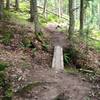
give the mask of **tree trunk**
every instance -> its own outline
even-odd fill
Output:
[[[41,32],[40,26],[39,23],[38,17],[37,4],[37,0],[30,0],[30,5],[31,17],[31,22],[34,22],[35,29],[35,33],[36,35]]]
[[[0,21],[3,17],[3,13],[4,1],[2,0],[0,0]]]
[[[6,9],[10,9],[10,0],[6,0]]]
[[[58,13],[60,19],[61,17],[61,0],[58,0]]]
[[[72,36],[74,32],[75,22],[74,17],[74,13],[73,9],[74,5],[74,0],[69,0],[69,28],[68,33],[69,31],[69,36],[68,37],[70,41],[72,37]]]
[[[44,2],[43,13],[46,19],[46,12],[47,4],[47,0],[44,0]]]
[[[33,0],[30,0],[30,20],[32,23],[34,18],[33,5]]]
[[[84,24],[83,26],[84,22],[84,0],[80,0],[80,35],[83,35],[83,30]]]
[[[19,10],[19,0],[15,0],[15,10]]]

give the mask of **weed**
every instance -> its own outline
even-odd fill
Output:
[[[67,64],[71,61],[70,60],[69,54],[65,53],[64,54],[64,63]]]
[[[9,64],[2,62],[0,62],[0,71],[4,71],[6,67],[7,69],[8,65]]]
[[[9,45],[11,43],[12,35],[12,34],[8,32],[4,34],[3,35],[1,39],[1,42],[6,45]]]
[[[47,42],[45,42],[42,44],[43,50],[44,50],[48,51],[49,45]]]
[[[35,53],[37,49],[35,48],[32,49],[32,53],[34,56],[34,52]]]
[[[22,42],[23,46],[27,48],[31,46],[31,40],[28,38],[23,38]]]
[[[12,100],[12,94],[13,96],[12,87],[9,80],[7,78],[5,72],[0,72],[0,88],[4,89],[3,90],[3,96],[2,100]]]
[[[27,92],[31,91],[34,87],[37,87],[45,83],[37,81],[34,81],[24,86],[17,91],[17,93],[22,93],[20,92],[24,93],[22,92]]]

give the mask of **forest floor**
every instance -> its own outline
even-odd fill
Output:
[[[100,100],[99,95],[100,97],[100,77],[99,75],[94,78],[95,77],[91,75],[89,78],[85,73],[85,75],[74,70],[70,72],[66,72],[66,71],[57,73],[51,69],[52,57],[53,56],[51,52],[47,51],[44,50],[41,45],[35,38],[35,37],[32,38],[34,42],[36,49],[34,52],[34,46],[30,47],[31,48],[26,48],[22,46],[22,38],[27,36],[25,35],[28,35],[30,38],[32,34],[33,36],[33,31],[31,27],[25,27],[18,25],[14,23],[2,22],[0,22],[0,36],[2,37],[4,30],[2,30],[2,26],[7,30],[8,30],[13,33],[13,37],[10,42],[10,44],[5,45],[2,43],[0,43],[0,62],[5,62],[9,63],[9,67],[6,69],[5,74],[8,80],[10,80],[10,82],[12,86],[13,93],[12,98],[14,100]],[[69,45],[65,37],[65,34],[58,32],[57,31],[56,26],[54,27],[50,26],[47,26],[46,31],[46,32],[50,33],[48,34],[51,41],[51,45],[53,45],[54,46],[59,44],[65,48]],[[2,87],[0,91],[1,99],[2,99],[3,94],[5,94]],[[23,37],[22,34],[22,33],[25,33]],[[65,42],[67,42],[67,45],[66,44]],[[91,79],[92,76],[92,81]],[[51,29],[52,27],[52,31]]]

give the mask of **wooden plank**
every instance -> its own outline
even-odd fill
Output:
[[[58,71],[63,70],[64,70],[63,56],[63,48],[60,46],[55,46],[54,49],[54,54],[52,63],[52,67],[53,69]]]

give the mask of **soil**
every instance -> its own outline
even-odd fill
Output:
[[[93,84],[88,81],[82,74],[78,73],[71,73],[61,72],[57,72],[52,69],[51,70],[52,54],[48,52],[41,49],[36,50],[36,51],[33,56],[31,48],[22,48],[19,46],[17,46],[21,44],[20,43],[19,41],[17,45],[14,41],[13,41],[15,46],[9,45],[11,46],[5,46],[4,44],[0,44],[0,61],[10,62],[10,66],[7,70],[6,73],[10,80],[11,80],[13,91],[14,96],[13,94],[12,100],[100,100],[99,97],[96,97],[90,96],[91,89],[92,91]],[[51,34],[50,36],[52,45],[54,46],[59,44],[62,46],[66,47],[67,39],[66,41],[65,34],[63,33],[59,33],[61,32],[56,31],[56,27],[54,27],[53,26],[51,31],[50,27],[51,28],[49,25],[46,29],[50,31],[47,33]],[[18,36],[20,32],[19,32],[14,35]],[[12,47],[17,47],[14,49],[12,49]],[[17,40],[13,38],[13,40],[14,40],[16,41]]]
[[[49,23],[48,23],[45,29],[45,30],[47,37],[48,39],[49,37],[49,40],[52,46],[53,47],[57,45],[58,45],[64,48],[68,48],[69,44],[68,40],[66,35],[68,35],[60,30],[63,29],[58,25],[57,24]]]

